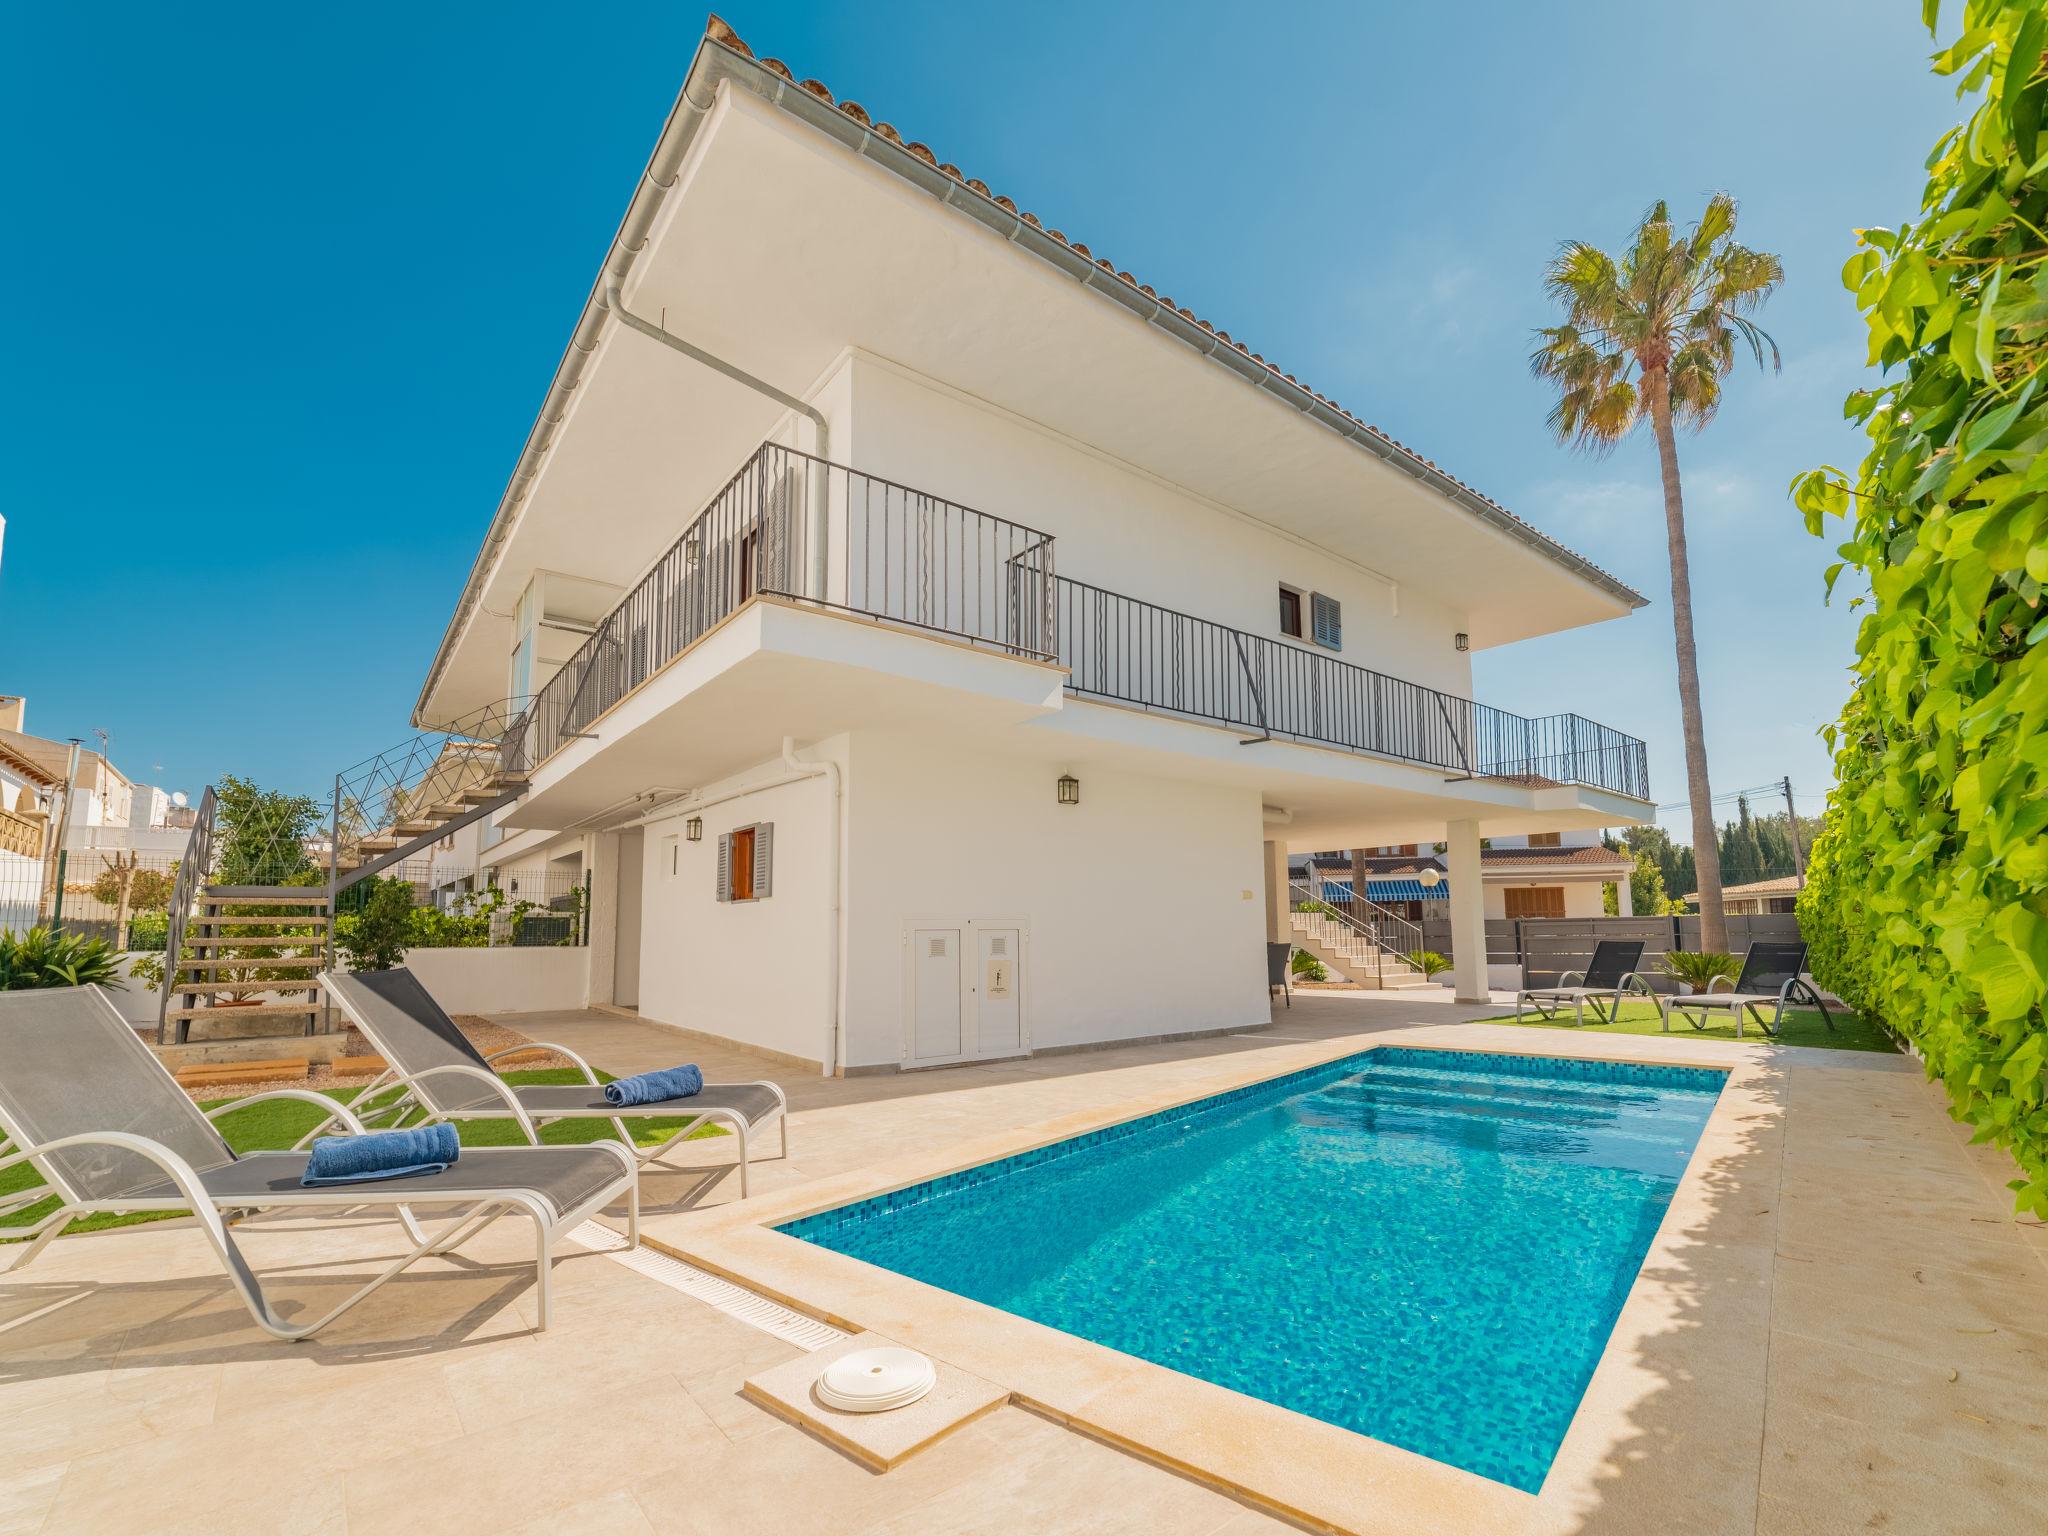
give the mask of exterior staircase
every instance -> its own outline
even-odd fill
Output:
[[[527,781],[520,745],[526,738],[523,701],[507,701],[445,728],[429,730],[336,775],[326,847],[291,832],[274,833],[252,856],[245,828],[236,864],[245,883],[217,883],[221,852],[215,846],[216,795],[210,787],[201,800],[171,902],[157,1043],[186,1044],[199,1039],[315,1034],[333,1029],[334,1018],[317,977],[334,962],[334,925],[342,892],[430,847],[451,831],[497,812],[525,793]]]
[[[1429,986],[1434,983],[1406,960],[1407,952],[1421,948],[1420,927],[1370,903],[1329,903],[1316,896],[1304,881],[1291,882],[1290,913],[1294,944],[1363,989],[1389,990]],[[1355,904],[1368,909],[1364,919],[1353,915],[1347,908]]]
[[[197,913],[188,918],[181,948],[192,949],[192,957],[176,959],[176,972],[166,976],[165,1030],[171,1043],[188,1043],[198,1023],[203,1038],[315,1033],[327,1027],[327,1006],[317,978],[329,961],[332,926],[331,901],[325,888],[208,885],[199,892]]]

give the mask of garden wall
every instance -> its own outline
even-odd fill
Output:
[[[1564,971],[1584,969],[1600,940],[1642,940],[1645,945],[1642,964],[1647,981],[1660,990],[1676,991],[1676,981],[1659,975],[1664,955],[1673,949],[1698,952],[1700,921],[1697,915],[1670,917],[1610,917],[1579,919],[1488,919],[1486,925],[1489,966],[1520,969],[1528,986],[1552,985]],[[1726,918],[1730,950],[1739,957],[1754,940],[1796,940],[1801,936],[1797,919],[1793,914],[1767,914],[1750,916],[1731,915]],[[1431,915],[1422,922],[1425,947],[1449,956],[1453,953],[1449,917]]]
[[[411,948],[404,961],[442,1008],[451,1014],[555,1011],[585,1008],[589,992],[589,947],[556,945],[539,947],[451,948]]]

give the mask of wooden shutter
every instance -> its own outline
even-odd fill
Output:
[[[753,896],[757,899],[767,898],[772,893],[772,863],[773,823],[760,823],[754,828],[753,863]]]
[[[730,888],[731,834],[720,834],[718,840],[715,876],[716,880],[716,900],[722,903],[729,900]]]
[[[1314,643],[1333,650],[1341,650],[1341,605],[1336,599],[1317,593],[1312,595],[1312,619]]]
[[[1506,918],[1517,919],[1562,918],[1565,914],[1564,890],[1561,885],[1523,888],[1509,887],[1504,892]]]

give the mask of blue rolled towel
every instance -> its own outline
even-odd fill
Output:
[[[317,1137],[300,1183],[306,1187],[351,1183],[441,1172],[458,1159],[460,1146],[455,1126],[445,1122],[428,1126],[342,1137]]]
[[[673,1068],[624,1077],[604,1085],[605,1100],[614,1107],[634,1106],[693,1096],[702,1090],[703,1082],[701,1070],[692,1063]]]

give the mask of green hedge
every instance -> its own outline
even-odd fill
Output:
[[[1871,362],[1885,370],[1882,386],[1850,396],[1846,412],[1865,426],[1873,446],[1853,478],[1826,467],[1795,480],[1793,494],[1816,535],[1833,519],[1848,527],[1829,589],[1847,567],[1868,581],[1851,697],[1829,735],[1839,778],[1799,908],[1815,975],[1854,1006],[1911,1040],[1948,1090],[1955,1113],[2016,1158],[2018,1209],[2048,1217],[2048,1106],[2044,1106],[2043,1053],[2048,1047],[2048,768],[2048,393],[2040,388],[2048,343],[2048,135],[2042,132],[2048,0],[1970,0],[1959,42],[1935,59],[1937,72],[1957,75],[1973,115],[1936,145],[1919,220],[1899,230],[1868,229],[1843,274],[1869,324]],[[1938,0],[1922,6],[1932,28]]]

